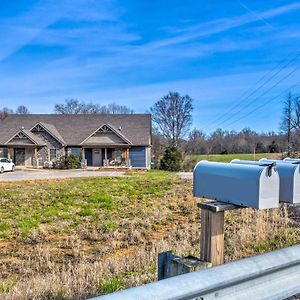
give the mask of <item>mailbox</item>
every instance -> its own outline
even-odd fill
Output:
[[[285,162],[292,162],[290,163],[295,162],[296,162],[300,163],[300,159],[292,158],[288,157],[282,160]]]
[[[199,197],[211,199],[219,201],[258,209],[275,208],[279,206],[279,176],[273,164],[263,165],[255,165],[235,164],[201,161],[195,166],[194,171],[193,192],[195,197]]]
[[[280,202],[287,202],[293,204],[300,203],[300,160],[275,160],[261,159],[258,163],[265,163],[270,162],[276,163],[276,167],[280,178]]]

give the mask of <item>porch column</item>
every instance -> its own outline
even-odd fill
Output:
[[[107,160],[107,148],[105,148],[105,160]]]
[[[12,148],[8,147],[8,155],[7,153],[8,159],[14,160],[14,148]]]
[[[85,148],[82,148],[82,159],[85,160]]]
[[[36,162],[36,167],[40,166],[39,165],[37,152],[37,148],[34,148],[34,154]]]

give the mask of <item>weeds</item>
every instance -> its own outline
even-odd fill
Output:
[[[178,255],[199,255],[200,231],[199,211],[196,205],[200,200],[192,197],[191,181],[180,181],[174,174],[158,171],[150,172],[128,172],[127,178],[98,178],[45,181],[37,183],[31,182],[25,185],[18,183],[0,184],[0,252],[0,298],[13,300],[46,299],[83,299],[156,280],[156,264],[158,252],[172,250]],[[250,209],[243,209],[227,212],[225,216],[225,260],[228,261],[287,246],[300,242],[298,212],[289,209],[283,204],[280,209],[257,211]]]

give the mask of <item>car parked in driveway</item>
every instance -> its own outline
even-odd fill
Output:
[[[0,158],[0,172],[1,174],[5,172],[5,171],[9,171],[14,172],[15,170],[15,164],[10,160],[6,158]]]

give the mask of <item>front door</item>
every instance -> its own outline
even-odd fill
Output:
[[[84,154],[85,152],[85,158],[87,161],[87,166],[93,166],[93,153],[92,149],[88,148],[85,148]]]
[[[93,166],[102,166],[102,153],[101,149],[93,149]]]
[[[26,150],[25,148],[25,166],[32,166],[32,150],[31,148],[27,148]]]
[[[25,166],[25,148],[14,148],[14,162],[16,166]]]

